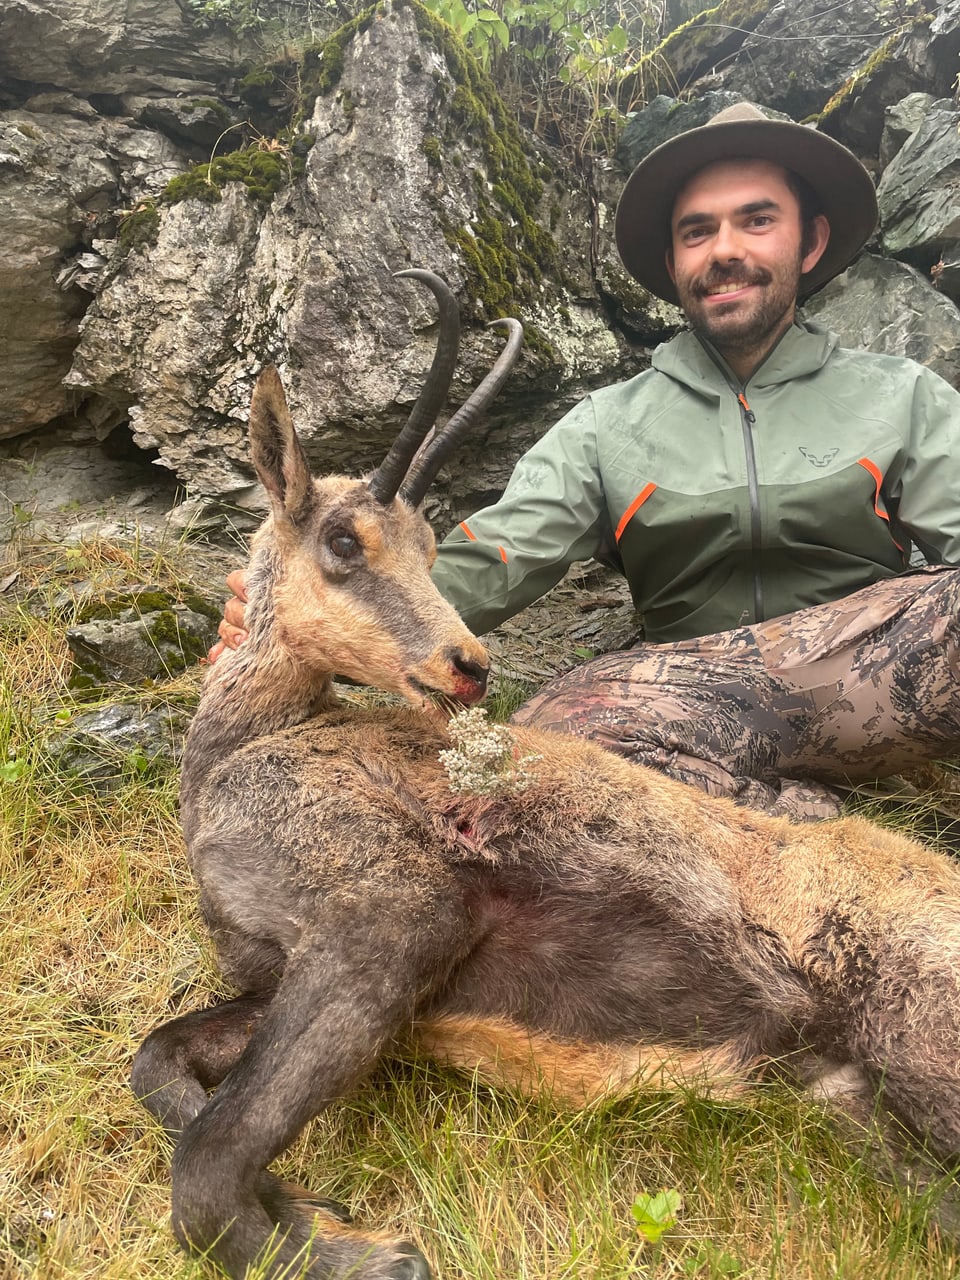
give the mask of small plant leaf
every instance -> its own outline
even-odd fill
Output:
[[[640,1234],[649,1242],[655,1244],[659,1242],[662,1236],[676,1224],[678,1214],[682,1205],[682,1198],[679,1192],[674,1189],[665,1189],[653,1194],[641,1193],[637,1195],[631,1208],[631,1212]]]

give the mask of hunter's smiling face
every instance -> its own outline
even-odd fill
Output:
[[[823,216],[814,218],[805,242],[799,200],[789,185],[786,170],[773,162],[745,159],[716,162],[697,172],[681,190],[675,202],[671,221],[672,245],[666,262],[690,324],[718,347],[735,368],[743,361],[761,357],[792,321],[801,275],[817,262],[825,249],[830,230]]]

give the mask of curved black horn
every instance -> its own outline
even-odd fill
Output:
[[[383,461],[369,480],[369,488],[375,500],[385,505],[394,498],[422,441],[432,426],[446,399],[458,355],[460,331],[458,304],[452,292],[440,277],[424,269],[410,269],[395,274],[395,278],[409,278],[419,280],[430,288],[437,300],[439,315],[439,331],[436,352],[424,386],[404,427]]]
[[[514,318],[501,318],[487,326],[505,325],[509,330],[507,342],[491,370],[467,400],[423,451],[413,464],[399,494],[413,508],[419,505],[442,464],[449,458],[480,415],[496,397],[517,360],[523,341],[523,326]]]

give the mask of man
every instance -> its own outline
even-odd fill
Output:
[[[741,104],[654,150],[631,175],[618,206],[615,237],[627,270],[658,296],[681,304],[692,328],[657,350],[650,371],[587,397],[521,459],[501,500],[463,523],[441,546],[434,580],[476,632],[487,631],[550,589],[575,559],[615,558],[628,578],[648,644],[587,663],[549,685],[518,713],[517,721],[584,734],[640,762],[748,804],[800,818],[831,816],[839,810],[836,786],[955,751],[960,741],[958,650],[960,573],[946,569],[906,574],[912,542],[933,562],[960,565],[960,395],[935,375],[913,362],[842,350],[830,335],[795,320],[797,299],[839,273],[868,240],[878,216],[872,183],[855,156],[828,137]],[[229,644],[240,616],[232,605],[221,633]]]

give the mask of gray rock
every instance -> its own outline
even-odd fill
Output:
[[[960,387],[960,314],[954,304],[935,290],[919,272],[903,264],[865,254],[846,272],[828,285],[806,304],[804,313],[837,334],[844,345],[893,355],[906,356],[928,366],[954,385]]]
[[[917,22],[904,31],[895,30],[860,66],[854,68],[840,92],[830,100],[818,126],[852,149],[871,165],[880,152],[889,104],[895,103],[927,88],[930,82],[916,65],[915,48],[925,40],[925,28]]]
[[[117,196],[116,174],[108,156],[103,133],[98,124],[61,115],[50,116],[14,111],[0,113],[0,223],[5,229],[0,245],[0,365],[5,373],[0,383],[0,437],[16,435],[44,425],[71,411],[74,401],[61,383],[70,366],[79,321],[90,299],[76,286],[62,288],[56,283],[70,250],[83,238],[87,225],[105,212]]]
[[[735,62],[723,75],[725,87],[747,98],[775,108],[798,120],[820,111],[828,99],[848,80],[852,73],[868,59],[892,27],[875,0],[847,0],[840,6],[833,0],[780,0],[761,21],[754,32],[746,37]]]
[[[941,0],[934,7],[934,13],[928,29],[928,38],[924,47],[924,69],[931,83],[932,92],[944,97],[956,84],[957,68],[960,57],[960,0]]]
[[[483,330],[484,300],[472,295],[459,236],[468,246],[498,223],[496,234],[510,233],[513,215],[480,203],[492,201],[490,166],[474,130],[465,131],[455,114],[457,89],[441,51],[420,37],[411,8],[390,9],[348,44],[337,92],[318,98],[309,130],[316,137],[302,178],[281,191],[267,208],[250,200],[241,185],[229,185],[217,203],[188,200],[163,211],[156,247],[128,255],[85,319],[68,386],[129,407],[133,438],[199,494],[224,498],[245,494],[253,482],[244,426],[254,375],[268,359],[279,365],[309,454],[316,467],[357,472],[376,465],[418,394],[434,345],[434,303],[422,288],[390,276],[407,265],[430,265],[462,296],[465,325],[461,374],[453,396],[460,401],[491,363],[502,340]],[[541,342],[532,343],[497,412],[512,419],[512,457],[531,441],[529,402],[553,398],[559,381],[583,385],[617,375],[623,350],[606,323],[590,275],[591,216],[583,187],[566,172],[545,190],[543,207],[529,210],[536,222],[563,227],[564,260],[519,266],[505,294]],[[497,269],[487,244],[484,271]],[[477,491],[491,483],[488,476],[474,478]]]
[[[117,611],[115,616],[81,623],[66,630],[66,640],[75,665],[68,682],[73,689],[99,688],[115,683],[142,686],[180,673],[203,657],[216,638],[217,620],[180,604],[173,604],[169,609],[142,611],[135,607]]]
[[[646,106],[632,115],[625,125],[619,139],[616,157],[627,174],[656,147],[687,130],[704,125],[717,113],[744,100],[741,93],[732,90],[716,89],[690,100],[679,100],[664,94],[658,95]],[[770,110],[769,115],[773,118],[781,117],[781,113]]]
[[[179,144],[197,148],[206,153],[206,158],[228,130],[239,123],[238,118],[215,99],[194,97],[166,97],[148,99],[141,104],[134,117],[146,128],[156,130]]]
[[[936,100],[930,93],[914,92],[886,108],[879,155],[881,166],[886,168],[902,148],[910,136],[920,127]]]
[[[105,704],[90,711],[77,714],[45,735],[45,748],[62,777],[77,780],[103,794],[111,793],[132,777],[141,776],[146,772],[171,768],[179,763],[189,719],[187,710],[168,706],[149,708],[139,703],[118,703]]]
[[[919,128],[907,140],[884,172],[878,187],[883,249],[892,256],[903,256],[915,264],[928,268],[938,259],[944,248],[948,249],[960,242],[960,112],[951,100],[938,100],[928,110]]]
[[[0,9],[0,76],[71,90],[81,96],[149,92],[159,88],[174,92],[182,90],[197,92],[200,83],[211,93],[221,81],[259,53],[254,39],[242,40],[223,27],[203,28],[191,19],[188,9],[176,0],[6,0]]]

